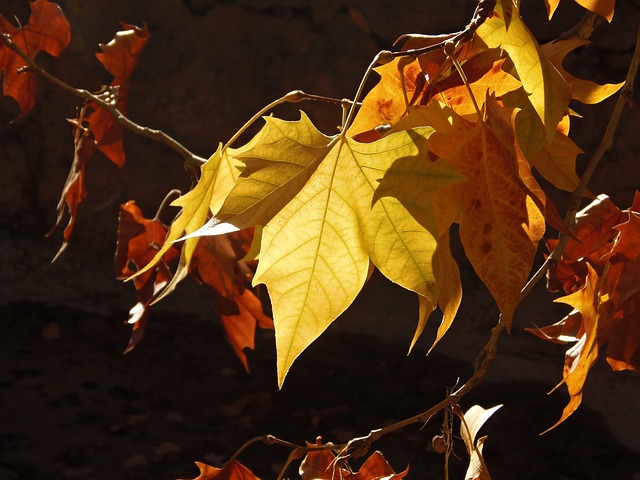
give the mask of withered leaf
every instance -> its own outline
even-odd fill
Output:
[[[15,27],[0,14],[0,32],[9,36],[12,42],[33,61],[41,50],[57,57],[63,52],[70,42],[70,26],[61,9],[58,5],[47,0],[37,0],[29,3],[31,15],[26,26],[19,28]],[[2,41],[0,45],[0,70],[4,75],[2,88],[5,95],[10,96],[18,102],[20,110],[17,120],[25,116],[34,107],[37,86],[35,73],[25,69],[25,61]]]

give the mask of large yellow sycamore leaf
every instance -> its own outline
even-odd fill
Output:
[[[514,9],[507,27],[503,11],[502,2],[511,4],[512,0],[499,0],[492,16],[479,27],[476,34],[476,39],[490,48],[501,48],[507,51],[514,65],[515,69],[532,105],[544,128],[546,135],[547,142],[552,142],[555,136],[556,127],[565,114],[571,95],[570,87],[556,68],[545,56],[539,44],[524,23],[518,13]]]
[[[272,117],[264,117],[265,125],[257,136],[243,152],[237,154],[236,158],[246,165],[216,216],[200,233],[209,235],[223,233],[225,223],[231,219],[235,228],[240,229],[255,225],[264,225],[303,187],[319,164],[331,148],[332,138],[324,135],[316,129],[304,112],[301,112],[301,121],[291,122]]]
[[[198,234],[222,233],[227,227],[244,228],[250,223],[263,226],[260,260],[253,284],[266,283],[271,299],[276,333],[278,380],[281,386],[294,360],[353,302],[368,276],[370,260],[390,280],[428,300],[432,310],[437,303],[433,258],[437,249],[437,224],[430,198],[437,190],[462,179],[447,162],[427,156],[426,142],[433,129],[421,128],[390,135],[372,143],[360,143],[343,135],[328,138],[319,133],[304,114],[299,121],[289,122],[273,119],[267,121],[269,130],[252,148],[244,151],[241,157],[246,166],[242,176],[217,215],[226,222],[201,230]]]

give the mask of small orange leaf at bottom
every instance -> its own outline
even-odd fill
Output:
[[[220,480],[260,480],[253,472],[236,460],[233,460],[224,465],[223,468],[218,468],[199,462],[195,462],[200,470],[199,476],[191,480],[209,480],[213,479]],[[180,479],[183,480],[190,480],[188,479]]]

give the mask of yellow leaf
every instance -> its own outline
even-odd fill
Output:
[[[571,97],[585,104],[593,104],[598,103],[615,93],[624,85],[624,82],[617,84],[608,84],[600,85],[588,80],[580,79],[572,75],[563,68],[563,62],[565,57],[568,53],[581,46],[591,43],[586,40],[578,38],[571,38],[566,40],[561,40],[552,42],[542,45],[542,50],[548,59],[556,68],[569,84],[571,89]]]
[[[433,259],[436,249],[436,223],[431,197],[435,190],[462,179],[447,162],[428,158],[425,141],[433,130],[424,128],[402,132],[365,144],[340,136],[329,138],[319,133],[305,115],[297,122],[271,120],[268,133],[241,157],[246,166],[241,179],[231,192],[219,215],[227,221],[202,234],[216,233],[227,225],[244,229],[248,222],[264,226],[258,267],[253,284],[264,283],[268,288],[273,308],[278,360],[278,380],[281,385],[294,360],[352,303],[368,276],[370,259],[383,274],[396,283],[428,299],[433,304],[437,303]]]
[[[585,8],[595,13],[597,13],[611,22],[614,14],[615,0],[574,0],[579,4]]]
[[[438,301],[438,306],[442,312],[442,318],[432,345],[429,349],[429,353],[443,337],[453,323],[462,299],[462,288],[459,269],[451,253],[449,230],[452,223],[459,220],[460,213],[459,209],[460,205],[456,197],[457,193],[456,184],[437,190],[433,196],[433,205],[436,213],[437,227],[439,234],[436,252],[433,259]],[[408,351],[411,351],[425,328],[428,320],[435,307],[427,298],[419,296],[419,311],[418,324]]]
[[[523,88],[507,93],[503,98],[503,102],[506,107],[519,109],[515,118],[515,131],[518,145],[524,156],[531,163],[533,159],[547,142],[547,133],[543,124],[530,101],[529,97]]]
[[[518,13],[514,11],[508,26],[506,26],[502,6],[503,2],[512,2],[512,0],[498,0],[494,14],[478,28],[476,39],[490,48],[502,48],[506,50],[513,63],[522,84],[537,115],[545,128],[547,142],[551,142],[555,136],[556,127],[565,114],[570,98],[570,90],[569,86],[557,70],[547,59],[538,43],[524,23]]]
[[[547,9],[548,17],[550,19],[551,19],[557,8],[559,4],[560,0],[545,0],[545,5]]]
[[[568,304],[581,313],[583,334],[573,347],[566,352],[566,356],[562,383],[566,383],[570,396],[570,400],[558,421],[548,431],[556,427],[572,414],[581,404],[583,389],[589,370],[598,358],[598,344],[597,333],[600,315],[597,306],[599,302],[598,293],[598,275],[588,263],[588,275],[584,287],[572,294],[556,299],[556,302]]]
[[[574,1],[592,12],[597,13],[611,22],[614,14],[615,0],[574,0]],[[549,19],[551,19],[561,0],[545,0]]]
[[[247,164],[215,218],[200,234],[216,235],[222,226],[215,227],[233,218],[233,225],[239,229],[255,225],[265,225],[305,184],[331,148],[332,138],[324,135],[316,129],[304,112],[301,112],[301,121],[291,122],[271,117],[265,117],[266,124],[257,137],[261,140],[254,142],[235,157]]]
[[[567,135],[557,130],[554,140],[551,144],[547,144],[543,145],[531,162],[532,166],[547,180],[557,188],[572,192],[575,190],[580,180],[576,173],[576,157],[583,152]]]

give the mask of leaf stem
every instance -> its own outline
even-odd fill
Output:
[[[162,131],[144,127],[134,122],[117,109],[115,105],[105,101],[98,96],[93,94],[86,90],[76,88],[64,82],[40,67],[24,52],[13,42],[8,34],[1,34],[6,46],[17,53],[26,63],[30,70],[57,87],[85,101],[93,103],[104,109],[114,117],[118,124],[131,131],[137,134],[165,144],[181,155],[185,159],[186,167],[193,167],[205,163],[206,159],[198,156],[190,151],[176,140],[171,137]]]
[[[155,215],[153,219],[155,221],[160,221],[160,216],[164,210],[169,204],[170,200],[174,197],[178,197],[182,195],[182,192],[178,189],[171,189],[165,196],[157,210]]]

